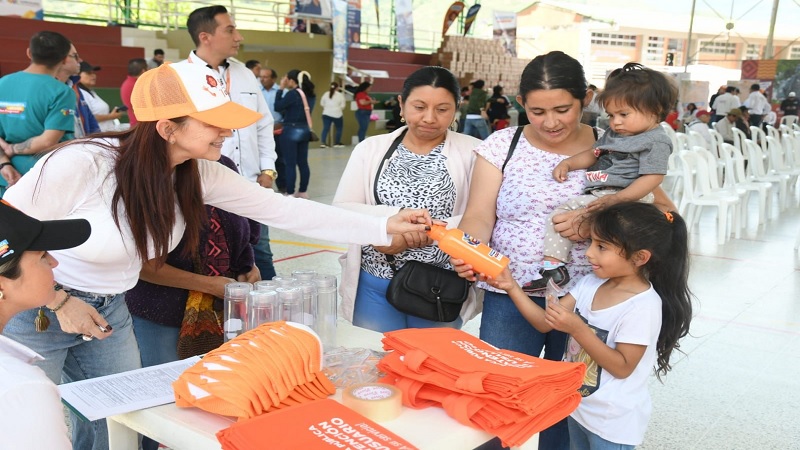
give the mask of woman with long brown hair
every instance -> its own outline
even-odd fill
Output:
[[[205,217],[204,203],[230,212],[313,238],[353,243],[387,245],[392,242],[392,234],[424,230],[431,218],[425,210],[405,210],[387,219],[365,216],[322,204],[282,196],[248,181],[218,162],[223,141],[236,129],[248,126],[261,118],[258,113],[231,102],[218,75],[202,65],[164,65],[139,76],[131,97],[139,123],[129,131],[96,135],[92,138],[69,142],[42,159],[32,170],[7,192],[5,200],[38,219],[86,218],[94,229],[88,241],[79,247],[56,253],[61,263],[54,272],[58,286],[72,296],[54,312],[29,310],[18,315],[6,325],[5,335],[32,348],[46,358],[38,364],[54,382],[82,380],[138,368],[141,363],[123,293],[135,285],[144,261],[163,264],[167,254],[186,235],[187,253],[196,253]],[[74,449],[107,448],[106,421],[82,422],[72,415]],[[50,319],[49,329],[38,333],[33,322],[40,312]]]

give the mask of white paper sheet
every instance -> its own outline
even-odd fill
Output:
[[[60,385],[58,387],[64,404],[84,419],[92,421],[115,415],[175,402],[172,383],[187,369],[199,361],[201,357],[193,357],[183,360],[92,379]]]

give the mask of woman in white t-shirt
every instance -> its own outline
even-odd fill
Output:
[[[332,82],[329,91],[324,94],[321,98],[320,103],[323,108],[322,114],[323,124],[323,128],[321,138],[321,147],[326,148],[327,137],[332,124],[336,126],[336,132],[333,147],[337,148],[344,147],[341,141],[343,129],[343,113],[346,103],[344,94],[340,91],[338,82]]]
[[[0,201],[0,333],[10,318],[22,311],[47,305],[54,310],[60,309],[70,297],[66,292],[53,290],[54,279],[53,268],[59,263],[47,251],[75,247],[86,241],[90,233],[89,222],[84,219],[42,222],[32,218]],[[43,358],[25,345],[0,335],[0,436],[3,448],[16,449],[31,449],[35,448],[61,450],[73,449],[68,436],[57,386],[33,363]],[[36,323],[37,329],[44,326],[39,318]]]
[[[632,449],[642,442],[652,412],[648,384],[653,368],[659,378],[670,370],[670,356],[688,332],[692,315],[692,296],[688,288],[688,232],[684,221],[676,212],[662,212],[655,205],[636,202],[614,204],[587,217],[592,239],[586,255],[594,273],[581,278],[567,295],[547,297],[545,309],[530,300],[507,268],[497,279],[483,279],[494,287],[506,291],[522,315],[540,332],[557,330],[570,334],[563,361],[586,363],[587,369],[581,389],[583,400],[568,420],[570,448],[576,450],[601,448]]]
[[[80,64],[80,80],[77,87],[82,91],[84,99],[97,120],[101,131],[112,131],[117,129],[117,121],[125,114],[116,107],[112,110],[107,102],[100,97],[94,90],[96,85],[97,77],[96,72],[102,68],[94,66],[83,60]]]

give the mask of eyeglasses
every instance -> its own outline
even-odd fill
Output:
[[[66,56],[74,58],[76,61],[80,61],[80,58],[78,53],[77,52],[73,54],[69,54]]]

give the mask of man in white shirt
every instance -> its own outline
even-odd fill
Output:
[[[736,120],[742,117],[741,109],[735,108],[730,110],[723,119],[716,122],[715,127],[716,131],[720,133],[725,143],[734,144],[734,137],[732,129],[735,127]]]
[[[190,14],[186,26],[197,48],[187,59],[178,64],[204,64],[219,74],[219,81],[225,85],[233,102],[238,103],[262,114],[263,118],[251,126],[233,131],[233,136],[226,139],[223,145],[222,154],[232,159],[242,176],[270,190],[277,175],[275,165],[276,155],[273,134],[273,117],[265,99],[261,92],[261,86],[251,70],[232,58],[238,53],[239,45],[243,39],[225,6],[211,6],[197,9]],[[260,271],[262,279],[268,280],[275,276],[267,226],[262,225],[260,242],[254,248],[256,264]]]
[[[732,86],[728,86],[725,93],[716,98],[712,107],[716,113],[712,120],[719,123],[732,109],[739,108],[741,105],[740,99],[733,94],[736,88]]]
[[[771,109],[768,101],[764,95],[760,91],[760,85],[757,83],[753,83],[750,88],[750,93],[743,105],[749,108],[750,118],[749,123],[751,126],[760,127],[763,118]]]
[[[710,133],[708,124],[710,121],[711,115],[709,111],[705,110],[700,110],[696,112],[695,118],[686,126],[687,133],[689,131],[694,131],[700,134],[707,143],[707,148],[712,148],[713,138]]]

